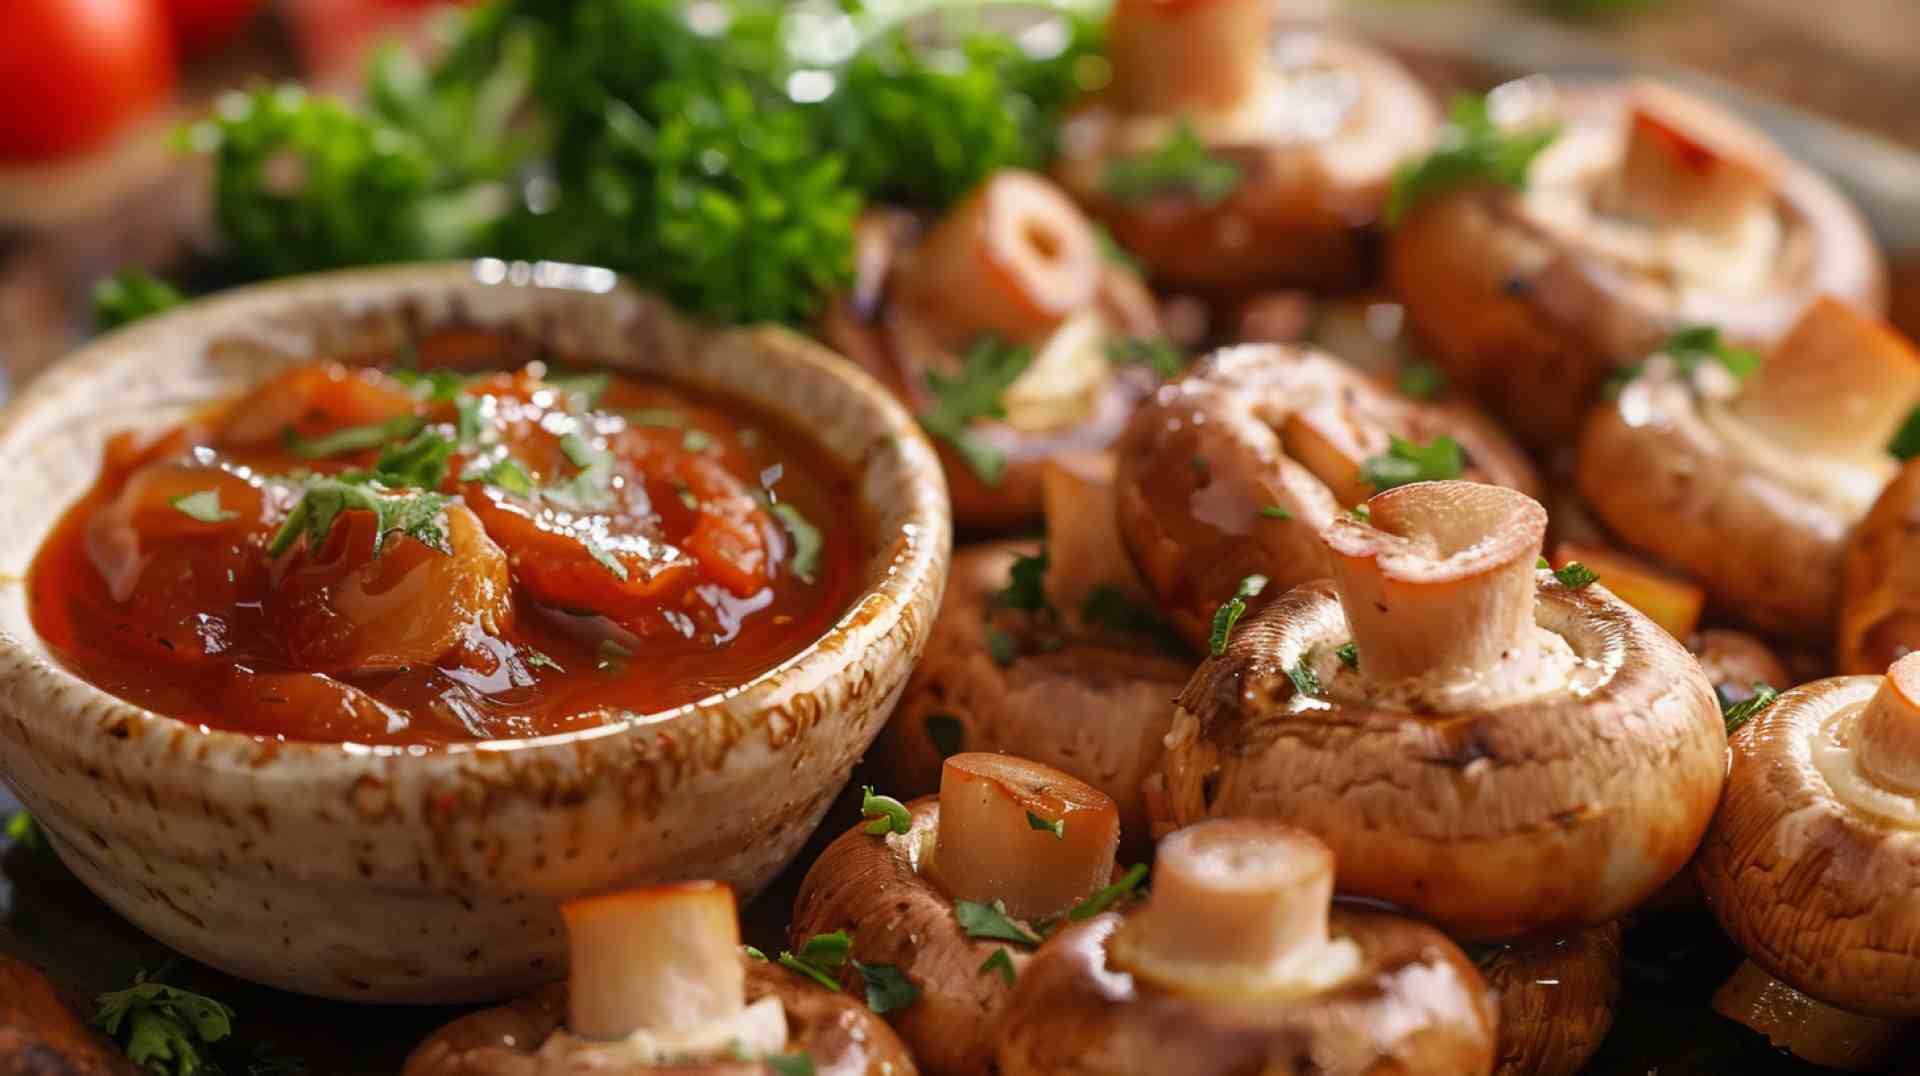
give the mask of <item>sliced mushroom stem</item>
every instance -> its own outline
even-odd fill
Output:
[[[1714,997],[1713,1006],[1721,1014],[1762,1034],[1774,1045],[1817,1065],[1845,1071],[1871,1070],[1890,1059],[1913,1024],[1849,1012],[1815,999],[1774,978],[1751,961],[1745,961]]]
[[[1265,74],[1275,5],[1268,0],[1117,0],[1107,22],[1107,52],[1113,68],[1113,89],[1122,106],[1138,114],[1225,113],[1244,102],[1253,92]]]
[[[1824,297],[1810,306],[1779,346],[1750,378],[1730,406],[1730,413],[1791,449],[1831,455],[1881,457],[1888,442],[1920,397],[1920,353],[1883,321],[1839,300]]]
[[[1042,483],[1048,569],[1044,585],[1049,603],[1057,610],[1082,611],[1095,591],[1110,588],[1142,608],[1151,608],[1151,599],[1140,582],[1116,523],[1118,511],[1114,482],[1115,461],[1110,453],[1056,456],[1044,467]]]
[[[740,943],[735,897],[729,885],[704,881],[658,886],[563,903],[561,911],[568,929],[571,962],[569,1030],[583,1039],[622,1040],[639,1031],[679,1035],[735,1017],[745,1007],[745,976],[738,949]]]
[[[1631,87],[1627,137],[1615,207],[1622,212],[1661,223],[1693,227],[1709,231],[1725,231],[1767,202],[1782,164],[1778,150],[1750,127],[1706,100],[1657,83],[1642,81]]]
[[[1385,449],[1385,435],[1356,426],[1347,416],[1322,409],[1289,413],[1279,429],[1284,451],[1305,466],[1320,479],[1343,505],[1359,504],[1374,493],[1374,487],[1364,478],[1362,466],[1367,457]]]
[[[1102,265],[1098,239],[1086,217],[1058,187],[1034,173],[1005,169],[994,174],[947,213],[931,230],[905,271],[903,286],[907,303],[947,339],[962,346],[975,337],[992,334],[1019,343],[1037,343],[1075,311],[1089,306],[1099,287]]]
[[[1537,634],[1534,619],[1537,562],[1544,541],[1547,513],[1536,501],[1514,490],[1471,482],[1422,482],[1385,491],[1366,502],[1370,519],[1338,518],[1322,536],[1332,554],[1333,577],[1359,656],[1360,673],[1375,684],[1386,684],[1437,676],[1468,677],[1512,658]]]
[[[942,771],[939,821],[928,874],[954,899],[982,903],[1003,902],[1008,914],[1033,921],[1062,914],[1110,880],[1120,837],[1117,804],[1103,792],[1059,770],[1018,757],[986,753],[961,753],[946,760]]]
[[[1856,721],[1855,734],[1858,767],[1868,778],[1884,788],[1904,794],[1920,795],[1920,653],[1911,653],[1894,662]]]
[[[1348,968],[1353,954],[1330,941],[1328,923],[1334,876],[1333,853],[1311,835],[1270,820],[1216,818],[1173,833],[1157,849],[1150,901],[1115,937],[1111,954],[1116,965],[1167,987],[1189,991],[1272,992],[1326,985]]]

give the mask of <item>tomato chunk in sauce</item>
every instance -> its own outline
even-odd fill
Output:
[[[153,438],[118,435],[107,446],[101,480],[67,513],[38,554],[29,584],[35,626],[60,659],[102,688],[152,710],[211,727],[300,741],[425,744],[552,733],[677,706],[741,684],[807,647],[848,608],[865,536],[851,481],[816,446],[771,417],[734,402],[612,373],[558,375],[539,362],[500,372],[387,370],[330,361],[291,369],[236,401]]]

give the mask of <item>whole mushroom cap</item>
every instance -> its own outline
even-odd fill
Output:
[[[604,1059],[576,1053],[542,1057],[541,1044],[566,1025],[568,988],[563,982],[536,991],[507,1004],[474,1012],[430,1034],[410,1055],[402,1076],[580,1076],[611,1071]],[[853,996],[827,991],[782,968],[742,954],[749,1002],[777,996],[788,1015],[789,1051],[809,1054],[817,1076],[912,1076],[917,1071],[913,1059],[886,1023]],[[633,1070],[677,1076],[767,1076],[774,1070],[761,1061],[715,1060],[641,1067]]]
[[[1523,940],[1494,950],[1475,964],[1499,999],[1499,1042],[1495,1076],[1577,1076],[1608,1035],[1621,989],[1623,960],[1622,931],[1618,923],[1610,923],[1555,937]]]
[[[1463,477],[1534,492],[1538,477],[1524,453],[1483,414],[1463,403],[1415,401],[1315,348],[1256,344],[1223,349],[1183,380],[1162,387],[1138,411],[1116,448],[1119,527],[1141,578],[1172,625],[1197,650],[1206,649],[1213,613],[1249,574],[1268,577],[1268,595],[1326,574],[1326,556],[1317,535],[1343,507],[1360,502],[1374,491],[1361,474],[1364,462],[1389,450],[1391,437],[1426,443],[1445,435],[1460,444],[1467,465]]]

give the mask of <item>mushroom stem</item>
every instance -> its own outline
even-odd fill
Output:
[[[942,773],[939,822],[928,864],[928,875],[954,899],[989,904],[999,900],[1011,916],[1031,920],[1061,915],[1110,880],[1119,839],[1119,816],[1115,801],[1097,789],[1061,771],[1019,757],[986,753],[961,753],[946,760]]]
[[[1790,450],[1822,454],[1882,458],[1888,442],[1920,397],[1920,353],[1884,322],[1837,299],[1821,298],[1808,308],[1785,339],[1749,379],[1729,406],[1730,413]]]
[[[1644,80],[1631,87],[1627,138],[1614,209],[1649,220],[1718,232],[1731,230],[1743,217],[1767,203],[1782,163],[1779,151],[1745,124],[1704,99]]]
[[[1016,169],[996,172],[941,218],[914,254],[902,280],[905,301],[951,343],[962,346],[981,335],[995,335],[1017,343],[1037,343],[1075,311],[1089,306],[1098,290],[1102,267],[1098,239],[1087,219],[1065,194],[1041,176]]]
[[[1849,1012],[1821,1002],[1772,977],[1752,962],[1746,960],[1715,996],[1712,1004],[1717,1012],[1765,1036],[1772,1044],[1816,1065],[1847,1071],[1869,1070],[1890,1059],[1911,1025],[1898,1021]]]
[[[679,1036],[733,1017],[745,1008],[745,976],[738,949],[740,943],[735,898],[729,886],[715,882],[691,882],[647,888],[563,903],[560,910],[568,928],[571,960],[569,1030],[584,1039],[621,1040],[640,1031]]]
[[[1151,597],[1140,582],[1117,525],[1118,506],[1114,487],[1115,459],[1108,453],[1055,456],[1041,473],[1048,567],[1044,584],[1049,605],[1078,616],[1096,591],[1110,589],[1142,608],[1151,608]]]
[[[1367,502],[1369,521],[1341,516],[1321,536],[1332,553],[1334,581],[1357,649],[1360,673],[1370,682],[1382,685],[1436,677],[1473,679],[1524,652],[1538,633],[1534,620],[1536,567],[1545,535],[1546,512],[1536,501],[1514,490],[1471,482],[1421,482],[1385,491]]]
[[[1863,774],[1883,788],[1909,795],[1920,795],[1920,653],[1910,653],[1894,663],[1858,717],[1854,732],[1858,765]]]
[[[1350,943],[1337,943],[1329,939],[1328,919],[1335,875],[1332,852],[1308,833],[1265,819],[1216,819],[1199,823],[1170,835],[1157,849],[1151,899],[1113,938],[1111,953],[1114,964],[1168,988],[1192,992],[1267,993],[1316,988],[1337,981],[1358,964]]]
[[[1268,70],[1268,45],[1275,10],[1271,0],[1117,0],[1107,22],[1107,52],[1113,68],[1113,91],[1123,107],[1134,113],[1167,114],[1228,112],[1248,99]]]

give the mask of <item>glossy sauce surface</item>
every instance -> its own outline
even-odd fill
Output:
[[[558,375],[538,361],[506,370],[471,372],[506,360],[514,348],[465,334],[423,344],[415,360],[425,368],[456,355],[463,372],[390,370],[330,362],[294,368],[160,436],[111,438],[99,482],[63,517],[38,554],[29,580],[33,623],[58,658],[98,687],[152,710],[215,728],[300,741],[422,744],[537,735],[602,724],[619,712],[655,713],[741,685],[819,639],[849,605],[868,538],[851,479],[806,438],[745,405],[646,380],[602,373]]]

